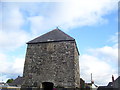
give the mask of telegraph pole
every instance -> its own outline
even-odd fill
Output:
[[[91,74],[91,84],[92,82],[92,72]]]

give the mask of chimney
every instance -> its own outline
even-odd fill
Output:
[[[112,74],[112,82],[114,82],[114,76]]]

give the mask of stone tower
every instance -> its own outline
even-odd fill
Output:
[[[32,40],[27,43],[28,44],[27,49],[25,61],[24,68],[23,76],[24,80],[23,87],[42,87],[42,84],[46,82],[48,82],[53,83],[55,87],[74,88],[78,87],[78,89],[80,85],[80,81],[79,64],[79,53],[76,44],[75,39],[66,34],[57,28],[43,35]]]

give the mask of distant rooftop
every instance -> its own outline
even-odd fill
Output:
[[[23,81],[23,77],[18,76],[12,83],[8,83],[9,86],[15,86],[22,85]]]
[[[47,33],[42,35],[43,36],[40,36],[28,42],[27,44],[31,44],[45,42],[50,42],[63,41],[74,41],[75,39],[68,35],[59,29],[57,28]]]

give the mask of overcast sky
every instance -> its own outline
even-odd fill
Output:
[[[116,80],[118,72],[118,15],[118,0],[59,0],[50,0],[45,0],[43,3],[43,0],[8,0],[3,0],[0,4],[0,69],[0,81],[5,81],[9,78],[15,78],[19,75],[21,75],[22,77],[26,50],[26,46],[27,48],[26,42],[54,29],[57,27],[74,38],[76,39],[77,44],[80,54],[79,63],[80,61],[80,77],[84,79],[86,82],[90,82],[91,73],[93,74],[93,78],[94,82],[98,85],[107,85],[108,83],[109,82],[113,80],[111,78],[113,74]]]

